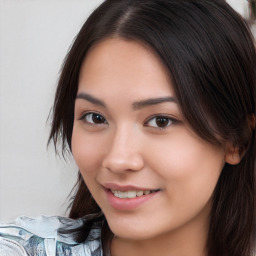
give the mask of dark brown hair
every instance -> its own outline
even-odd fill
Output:
[[[228,142],[240,150],[243,157],[240,163],[236,165],[225,164],[212,197],[213,204],[210,218],[210,224],[207,247],[209,256],[252,256],[255,230],[255,141],[254,120],[255,114],[256,56],[253,38],[245,21],[223,0],[107,0],[94,11],[85,23],[78,34],[64,62],[57,89],[53,110],[53,121],[49,140],[53,140],[56,147],[59,142],[63,152],[71,150],[71,142],[74,113],[74,103],[77,92],[79,71],[82,63],[89,49],[96,43],[108,37],[118,37],[128,40],[136,40],[150,47],[159,57],[169,72],[180,107],[185,118],[194,131],[202,138],[214,144],[223,144]],[[101,210],[92,197],[79,173],[76,192],[71,205],[70,218],[79,218],[87,214],[97,213]],[[104,245],[108,246],[111,239],[111,232],[105,222],[102,238]],[[85,240],[88,234],[83,227],[75,232],[77,241],[81,242]],[[104,249],[104,256],[109,252]]]

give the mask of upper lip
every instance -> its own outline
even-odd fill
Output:
[[[142,187],[131,185],[120,185],[113,183],[106,183],[102,185],[104,186],[103,187],[108,190],[112,190],[125,191],[146,191],[150,190],[150,191],[154,190],[158,190],[159,189],[155,189]]]

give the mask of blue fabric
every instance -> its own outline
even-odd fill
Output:
[[[103,256],[101,245],[100,236],[101,230],[100,226],[93,226],[86,242],[79,244],[73,240],[72,235],[65,236],[61,235],[58,231],[59,228],[67,228],[65,227],[77,228],[83,224],[83,219],[73,220],[69,218],[55,216],[51,217],[42,216],[35,219],[23,216],[16,219],[13,223],[7,224],[0,224],[0,256],[74,256]]]

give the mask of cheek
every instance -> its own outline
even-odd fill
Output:
[[[94,135],[89,135],[86,133],[79,127],[74,126],[72,137],[72,153],[75,160],[82,174],[85,172],[92,172],[98,169],[99,165],[100,167],[103,152],[103,148],[102,146],[104,142],[103,142],[101,138],[93,136]]]
[[[148,144],[148,160],[153,168],[163,180],[168,191],[171,191],[170,194],[176,194],[178,199],[186,195],[191,199],[199,197],[210,197],[215,187],[224,164],[224,151],[222,148],[214,146],[199,139],[191,136],[176,136],[175,138],[171,138],[170,141],[163,141],[153,144],[158,146],[156,147],[150,147]]]

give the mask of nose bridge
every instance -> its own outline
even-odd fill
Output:
[[[121,126],[116,128],[111,137],[111,143],[110,141],[109,151],[106,156],[103,162],[103,166],[114,172],[123,172],[128,170],[131,171],[136,171],[140,170],[143,166],[143,161],[141,153],[138,146],[139,142],[138,133],[135,128],[128,124],[122,124]]]
[[[123,149],[125,151],[130,149],[130,147],[133,148],[134,144],[133,138],[137,137],[136,136],[134,127],[133,127],[129,124],[125,124],[125,123],[118,128],[117,128],[115,133],[114,134],[113,144],[112,144],[114,149],[115,146],[116,148],[120,147],[119,151],[121,149]],[[127,147],[124,147],[125,146]]]

